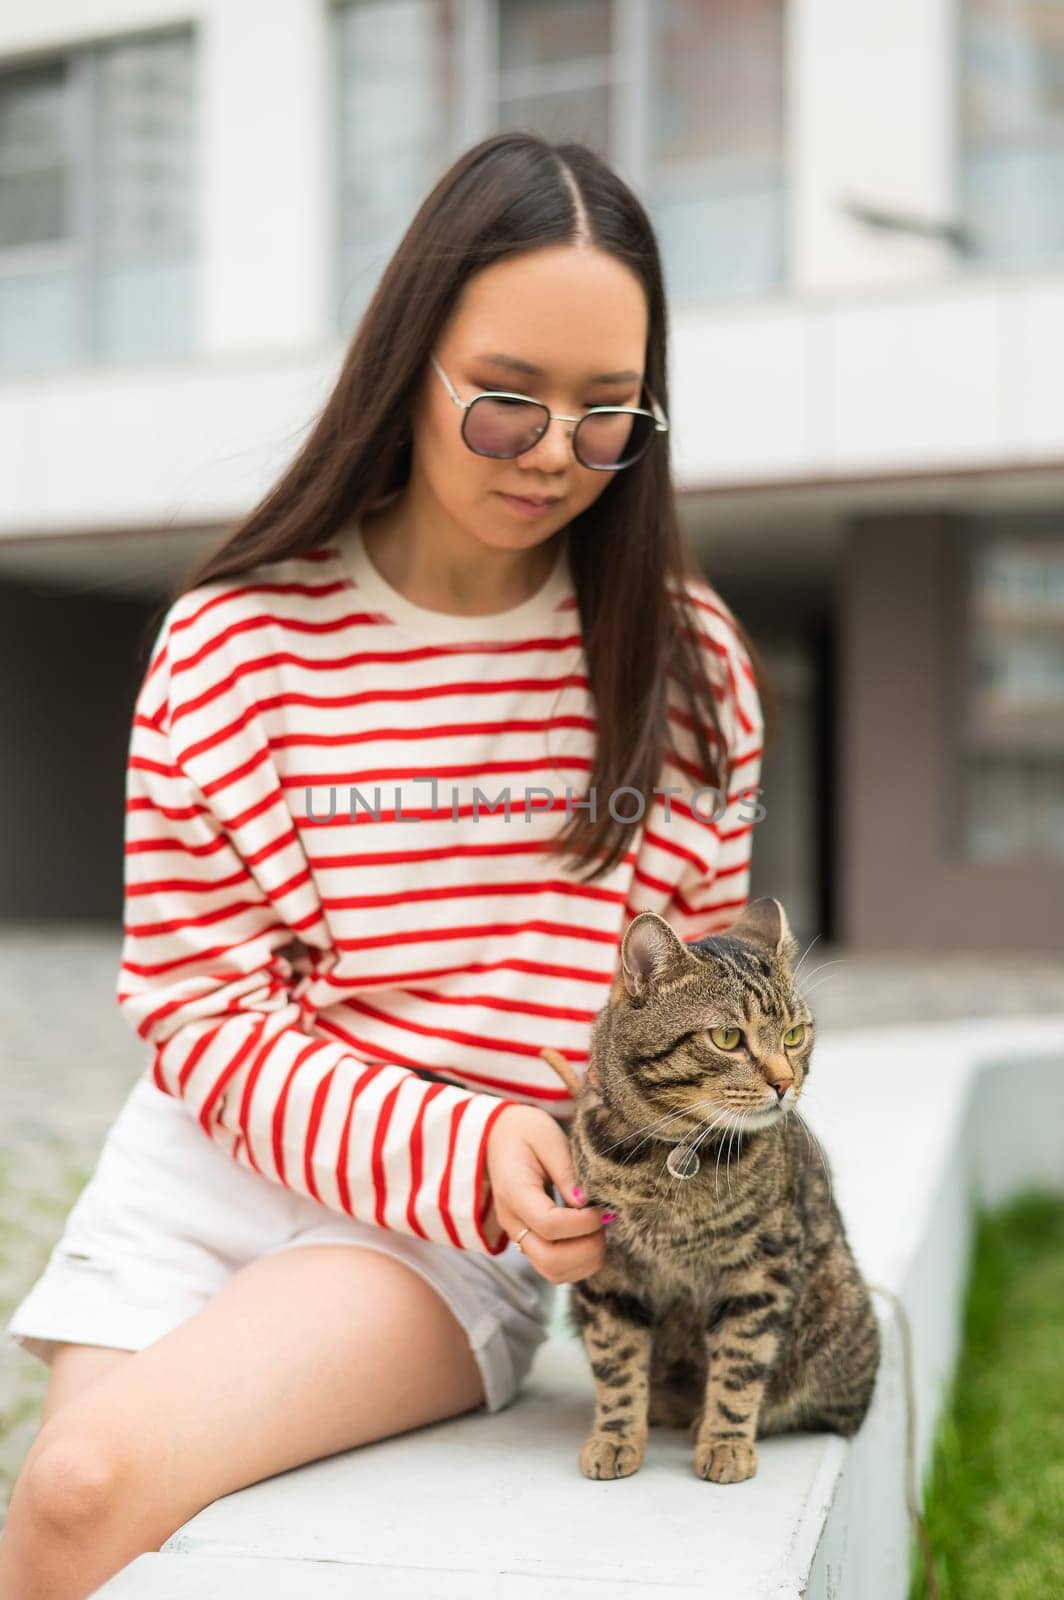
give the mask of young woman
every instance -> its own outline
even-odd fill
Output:
[[[8,1336],[52,1365],[42,1424],[17,1481],[0,1553],[0,1588],[8,1600],[75,1600],[223,1494],[301,1463],[483,1405],[492,1412],[511,1402],[547,1329],[555,1286],[591,1275],[603,1261],[606,1217],[575,1193],[563,1124],[573,1104],[539,1051],[548,1044],[585,1067],[591,1026],[616,974],[620,939],[635,911],[657,909],[687,939],[726,926],[746,902],[766,684],[747,634],[699,572],[680,534],[669,473],[666,315],[658,250],[644,209],[617,176],[586,148],[508,132],[469,149],[430,192],[383,276],[315,428],[280,482],[168,602],[135,707],[128,770],[125,934],[117,1004],[151,1052],[45,1269],[9,1322]]]

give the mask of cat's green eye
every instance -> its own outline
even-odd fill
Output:
[[[791,1048],[799,1046],[804,1042],[805,1032],[805,1027],[804,1023],[799,1023],[790,1028],[783,1036],[783,1042],[786,1047]]]
[[[709,1030],[709,1036],[715,1046],[726,1051],[736,1049],[742,1037],[741,1030],[734,1026],[718,1026]]]

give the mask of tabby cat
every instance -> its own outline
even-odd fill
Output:
[[[743,1481],[756,1473],[756,1438],[797,1428],[855,1434],[869,1407],[880,1356],[879,1328],[832,1196],[826,1159],[795,1108],[809,1070],[814,1020],[792,974],[797,945],[778,899],[753,900],[727,930],[687,944],[654,912],[638,914],[625,931],[618,974],[593,1027],[588,1077],[581,1081],[555,1052],[544,1051],[578,1101],[570,1132],[574,1169],[589,1203],[619,1213],[606,1230],[607,1252],[602,1268],[570,1287],[570,1317],[583,1336],[595,1382],[595,1423],[579,1457],[588,1478],[613,1480],[636,1472],[644,1457],[648,1424],[691,1426],[696,1475],[719,1484]]]

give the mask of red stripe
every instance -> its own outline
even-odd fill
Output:
[[[569,1099],[566,1088],[555,1089],[538,1085],[525,1085],[510,1079],[501,1079],[463,1069],[451,1069],[455,1080],[454,1088],[480,1088],[507,1091],[541,1101],[550,1102]],[[331,1020],[319,1017],[318,1026],[327,1034],[340,1040],[346,1045],[371,1056],[383,1057],[388,1064],[416,1068],[426,1065],[377,1042],[363,1039]],[[588,1060],[587,1053],[569,1049],[561,1052],[570,1061],[577,1064]]]
[[[748,896],[739,897],[741,898],[721,902],[710,908],[703,908],[706,910],[712,910],[713,912],[730,911],[737,911],[748,905]]]
[[[722,685],[711,681],[710,685],[714,699],[719,703],[724,703],[729,699],[727,691]],[[677,685],[681,688],[686,688],[686,680],[673,670],[669,669],[665,674],[668,683]]]
[[[424,1239],[430,1238],[416,1216],[417,1198],[420,1192],[423,1176],[423,1143],[422,1126],[427,1108],[431,1101],[444,1091],[444,1084],[433,1083],[428,1086],[421,1099],[411,1134],[410,1156],[411,1164],[411,1180],[406,1209],[406,1217],[412,1232]]]
[[[456,1104],[451,1115],[450,1131],[447,1152],[438,1192],[438,1203],[444,1227],[455,1247],[462,1248],[461,1240],[450,1214],[450,1187],[459,1125],[469,1105],[469,1101],[463,1099]]]
[[[316,863],[322,867],[350,869],[383,865],[411,864],[444,860],[444,861],[513,855],[551,855],[557,852],[552,839],[533,839],[528,840],[447,845],[427,847],[422,849],[401,849],[359,853],[349,852],[327,856],[315,856]],[[621,864],[628,865],[634,861],[636,855],[630,850],[621,860]]]
[[[178,1094],[183,1096],[188,1082],[194,1071],[196,1066],[217,1030],[207,1030],[195,1043],[178,1074],[177,1087]],[[205,1129],[209,1132],[208,1122],[203,1120],[202,1115],[200,1119]]]
[[[502,1099],[486,1119],[478,1147],[473,1179],[474,1219],[478,1235],[491,1256],[501,1254],[510,1242],[504,1230],[499,1239],[494,1245],[489,1241],[482,1225],[486,1218],[493,1197],[490,1182],[486,1205],[482,1211],[478,1209],[477,1202],[484,1177],[487,1171],[487,1152],[489,1136],[494,1124],[506,1106],[517,1102]]]
[[[637,868],[633,874],[633,883],[644,885],[657,893],[668,895],[672,893],[672,886],[664,880],[657,878]]]
[[[246,660],[244,670],[255,671],[282,663],[316,671],[342,669],[365,664],[402,663],[437,660],[458,656],[506,656],[536,652],[562,653],[582,645],[580,632],[558,636],[546,634],[511,640],[450,641],[418,646],[363,650],[338,657],[310,658],[288,651],[276,651]],[[346,632],[353,626],[382,614],[365,611],[346,612],[338,616],[314,619],[291,616],[273,609],[242,616],[211,634],[192,654],[172,661],[170,677],[194,669],[233,640],[263,628],[275,637],[279,633],[319,637]],[[339,586],[268,586],[262,588],[271,593],[334,594]],[[171,637],[192,626],[211,608],[205,605],[189,619],[175,620],[171,627]],[[255,585],[241,590],[242,597],[259,591]],[[240,653],[247,656],[247,646],[242,644]]]
[[[220,836],[206,844],[194,846],[188,845],[179,840],[166,837],[151,838],[138,841],[127,840],[125,847],[125,855],[127,859],[139,854],[161,851],[180,852],[195,858],[207,857],[229,847],[229,841]]]
[[[423,849],[393,850],[359,853],[347,852],[325,856],[318,854],[315,858],[317,865],[335,869],[353,869],[383,865],[412,864],[442,860],[446,861],[528,854],[551,856],[558,854],[552,838],[477,844],[428,847]],[[630,865],[634,859],[634,852],[629,852],[621,858],[621,865]]]
[[[271,1135],[274,1165],[281,1182],[290,1187],[292,1186],[286,1172],[286,1162],[284,1154],[284,1130],[285,1114],[291,1086],[304,1064],[317,1050],[317,1041],[311,1040],[303,1051],[298,1055],[290,1068],[282,1085],[272,1117]]]
[[[580,772],[590,771],[593,763],[590,757],[559,754],[527,759],[509,758],[494,761],[482,759],[469,763],[448,765],[438,762],[422,767],[410,765],[374,768],[359,767],[356,772],[303,771],[286,775],[282,781],[283,789],[325,788],[354,785],[363,793],[365,785],[435,779],[482,777],[499,774],[519,774],[573,770]],[[480,802],[482,810],[493,797],[485,791],[486,798]],[[511,812],[522,807],[511,801]]]
[[[126,894],[133,896],[148,894],[171,893],[193,894],[202,893],[213,893],[238,885],[246,885],[247,877],[243,871],[215,880],[200,881],[178,878],[145,880],[139,883],[127,885]],[[298,875],[298,882],[309,881],[309,870]],[[277,891],[277,899],[290,891],[286,885],[283,890]],[[291,886],[296,886],[296,880],[292,880]]]
[[[387,1202],[387,1180],[383,1162],[383,1146],[402,1082],[401,1080],[388,1092],[378,1112],[371,1153],[371,1172],[376,1199],[374,1217],[378,1226],[386,1227],[385,1214]]]
[[[152,1080],[157,1088],[171,1097],[176,1098],[166,1082],[162,1071],[161,1060],[162,1050],[155,1052],[150,1068]]]
[[[443,1027],[438,1024],[427,1025],[408,1018],[402,1018],[369,1003],[352,994],[347,997],[346,1006],[361,1015],[383,1022],[403,1031],[429,1038],[447,1039],[456,1044],[538,1060],[542,1046],[539,1042],[496,1037]]]
[[[533,1017],[545,1017],[583,1022],[592,1022],[597,1014],[596,1010],[566,1006],[551,1005],[529,1001],[519,1001],[503,996],[496,996],[483,992],[467,995],[450,995],[427,989],[409,988],[403,991],[429,1004],[444,1006],[474,1006],[510,1012],[517,1015]]]
[[[730,636],[735,636],[735,619],[718,595],[711,588],[689,584],[685,587],[685,597],[698,609],[713,615],[728,631]],[[713,595],[712,601],[706,597]]]
[[[137,924],[127,924],[125,930],[128,936],[136,938],[155,937],[190,928],[207,928],[247,910],[263,910],[263,901],[241,900],[192,918],[174,919],[166,922]]]
[[[350,1186],[347,1175],[349,1160],[351,1123],[353,1119],[355,1102],[352,1096],[348,1102],[341,1131],[337,1154],[336,1179],[341,1206],[345,1212],[354,1217],[356,1213],[350,1190]]]
[[[713,649],[723,660],[725,664],[732,696],[733,708],[745,733],[753,732],[754,724],[747,715],[741,701],[739,687],[735,676],[733,652],[703,632],[684,629],[685,633],[696,641]]]
[[[722,844],[729,842],[734,839],[741,837],[752,832],[754,824],[751,822],[736,829],[725,832],[720,832],[719,837]]]
[[[343,591],[347,586],[346,582],[330,582],[324,585],[302,584],[282,584],[265,582],[240,584],[219,594],[210,597],[202,603],[187,617],[174,616],[170,621],[169,630],[171,637],[175,637],[196,625],[202,618],[218,608],[243,595],[257,593],[286,593],[299,594],[305,597],[324,596]],[[319,560],[315,554],[288,558],[292,560]]]
[[[189,821],[201,815],[208,815],[207,808],[196,804],[185,806],[167,806],[160,801],[146,795],[134,795],[126,801],[125,809],[127,816],[140,811],[147,811],[171,821]]]
[[[255,935],[228,945],[221,945],[167,962],[148,964],[141,964],[124,960],[123,970],[141,977],[160,976],[232,953],[243,949],[277,929],[286,928],[286,924],[278,920],[258,931]],[[297,933],[316,922],[317,916],[313,914],[297,923],[293,923],[289,931]],[[251,975],[238,971],[229,974],[233,977]],[[132,937],[131,931],[127,929],[127,936]]]
[[[592,733],[597,732],[597,722],[593,717],[574,714],[555,717],[517,718],[425,724],[412,727],[380,726],[334,734],[304,732],[278,736],[269,741],[271,749],[324,748],[378,742],[406,742],[419,739],[475,739],[503,734],[522,735],[569,729]],[[285,694],[256,700],[255,705],[261,713],[294,706],[311,706],[325,710],[335,710],[338,703],[335,699],[296,694]]]
[[[175,781],[181,777],[180,769],[170,763],[156,761],[136,753],[134,747],[134,752],[130,754],[127,766],[128,773],[144,771]]]
[[[336,948],[350,953],[372,949],[401,947],[409,944],[438,942],[463,938],[478,939],[518,935],[522,933],[541,933],[561,939],[583,940],[613,945],[615,941],[615,933],[551,921],[530,919],[519,923],[490,923],[396,932],[372,937],[335,941]]]
[[[143,688],[147,687],[151,680],[161,669],[168,659],[169,645],[169,638],[165,638],[159,649],[148,665],[143,682]]]
[[[303,1156],[304,1182],[311,1196],[318,1200],[322,1199],[315,1181],[313,1169],[313,1155],[317,1136],[334,1073],[336,1069],[332,1067],[324,1074],[316,1086],[304,1140]],[[342,1195],[342,1202],[346,1205],[346,1197]]]
[[[646,828],[644,832],[644,839],[646,843],[688,862],[700,870],[705,870],[706,865],[705,859],[689,848],[665,837],[650,828]]]
[[[521,972],[541,978],[557,978],[589,984],[596,988],[610,981],[611,973],[605,969],[594,970],[518,958],[508,958],[493,962],[472,962],[436,968],[417,968],[364,976],[359,980],[361,989],[368,990],[383,986],[400,987],[407,983],[467,974],[501,971]],[[330,1004],[340,1003],[350,991],[349,982],[339,982],[329,973],[319,980],[336,995]]]
[[[569,673],[561,677],[525,677],[494,680],[476,679],[452,679],[414,687],[388,688],[378,687],[330,698],[328,705],[335,709],[350,709],[359,705],[388,703],[413,704],[446,697],[464,699],[469,696],[509,695],[520,692],[534,694],[557,693],[565,688],[590,689],[587,674]],[[202,709],[235,688],[242,679],[259,670],[276,673],[284,666],[296,666],[312,670],[347,674],[357,665],[373,665],[388,659],[387,652],[360,652],[351,656],[318,661],[278,653],[243,663],[190,699],[177,703],[171,709],[171,727],[175,727],[180,719]],[[176,665],[174,669],[189,668],[198,664],[194,658]]]
[[[255,1058],[246,1077],[238,1115],[238,1121],[245,1146],[249,1165],[261,1175],[261,1168],[256,1161],[250,1138],[249,1119],[251,1101],[255,1087],[263,1062],[273,1047],[275,1040],[269,1039]],[[260,1023],[255,1029],[251,1038],[251,1049],[257,1047],[268,1025],[269,1015],[263,1014]],[[242,1048],[239,1059],[247,1052]]]
[[[563,897],[609,904],[624,902],[623,891],[606,889],[592,884],[573,883],[562,879],[548,879],[543,881],[529,880],[484,881],[446,885],[418,890],[405,889],[392,892],[338,897],[322,895],[321,904],[326,910],[382,908],[390,906],[496,896],[509,897],[555,894]]]
[[[684,915],[691,916],[701,914],[708,910],[717,908],[713,904],[694,904],[688,901],[677,888],[673,896],[673,903]],[[705,890],[715,887],[720,880],[749,870],[751,864],[749,859],[732,866],[718,869],[709,882],[701,887]]]
[[[252,1029],[242,1043],[235,1056],[223,1066],[211,1087],[199,1114],[199,1119],[205,1131],[211,1133],[212,1114],[215,1106],[222,1097],[226,1086],[256,1042],[256,1030]],[[181,1073],[180,1081],[183,1090],[189,1079],[193,1065],[201,1058],[205,1049],[221,1035],[225,1026],[225,1019],[199,1039]]]

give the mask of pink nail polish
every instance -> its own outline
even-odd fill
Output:
[[[583,1203],[584,1197],[582,1189],[579,1185],[575,1185],[571,1191],[574,1199],[579,1203]]]
[[[601,1220],[604,1226],[616,1219],[618,1214],[610,1212],[603,1212]]]

